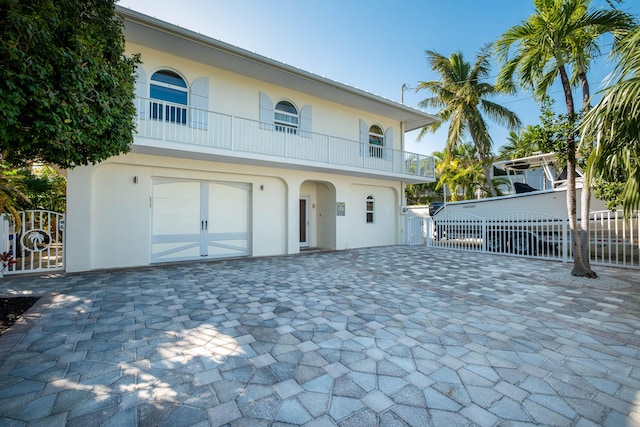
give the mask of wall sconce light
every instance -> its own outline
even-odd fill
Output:
[[[264,185],[260,185],[260,190],[264,190]]]
[[[133,178],[133,183],[136,184],[138,183],[138,178],[139,177],[135,176]]]

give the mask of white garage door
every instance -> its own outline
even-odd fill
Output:
[[[250,185],[241,183],[205,182],[162,179],[154,179],[152,194],[152,219],[151,258],[152,262],[161,262],[210,257],[215,258],[243,256],[249,255]]]

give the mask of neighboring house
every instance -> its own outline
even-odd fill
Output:
[[[434,181],[433,158],[404,152],[404,133],[437,120],[434,116],[130,10],[118,7],[118,14],[125,19],[127,51],[141,53],[142,63],[137,72],[137,132],[131,152],[95,165],[68,170],[68,199],[66,229],[66,271],[147,265],[155,263],[193,259],[294,254],[304,248],[343,249],[404,243],[403,197],[404,184]]]

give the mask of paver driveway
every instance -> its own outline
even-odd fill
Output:
[[[640,424],[640,272],[598,268],[601,273],[629,282],[630,287],[619,289],[576,288],[550,281],[550,273],[566,271],[570,266],[549,262],[412,247],[387,247],[281,257],[184,264],[149,268],[44,277],[13,277],[0,280],[3,292],[46,294],[27,316],[28,320],[0,337],[0,426],[94,426],[290,425],[331,426],[411,425],[415,426],[502,425],[624,426]]]

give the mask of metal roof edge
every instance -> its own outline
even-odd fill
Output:
[[[124,19],[159,30],[187,39],[193,42],[207,45],[207,46],[244,59],[250,61],[265,65],[284,73],[292,74],[305,79],[328,86],[347,93],[353,96],[363,98],[371,102],[382,104],[387,107],[410,116],[404,123],[411,127],[406,130],[413,130],[435,121],[441,121],[438,117],[412,107],[407,106],[381,96],[310,72],[225,42],[168,22],[122,6],[116,5],[116,13]]]

